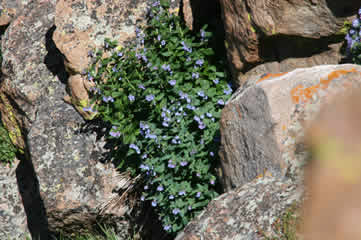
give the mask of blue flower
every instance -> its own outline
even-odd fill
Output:
[[[219,83],[219,79],[217,78],[212,81],[216,84],[218,84]]]
[[[174,198],[173,194],[172,196],[171,194],[169,197],[170,200],[173,200]]]
[[[198,79],[199,78],[199,74],[197,71],[196,73],[192,73],[192,78]]]
[[[187,62],[191,61],[191,58],[189,57],[188,56],[186,60]]]
[[[122,52],[118,52],[117,56],[118,55],[120,57],[124,56],[123,55],[123,53]]]
[[[154,199],[151,203],[152,206],[155,207],[157,206],[157,201],[155,200]]]
[[[175,168],[176,167],[175,164],[173,164],[172,160],[169,160],[168,163],[168,168]]]
[[[202,121],[198,126],[199,129],[204,130],[202,129],[206,128],[206,126]]]
[[[224,105],[225,104],[223,100],[221,98],[220,101],[219,99],[217,103],[220,105]]]
[[[172,210],[172,212],[175,216],[176,215],[181,211],[177,208],[176,208]]]
[[[213,158],[214,154],[213,152],[212,152],[210,152],[210,156],[212,156]]]
[[[210,180],[210,184],[213,185],[215,184],[215,181],[214,180]]]
[[[146,184],[144,187],[144,190],[148,190],[149,188]]]
[[[185,161],[181,161],[183,162],[180,162],[181,167],[182,166],[185,166],[189,163]]]
[[[183,195],[186,195],[186,192],[185,191],[181,191],[177,194],[181,196]]]
[[[140,157],[143,159],[147,158],[147,154],[145,153]]]
[[[135,101],[135,97],[132,95],[128,95],[128,99],[132,102]]]
[[[169,84],[172,86],[176,85],[176,80],[171,80],[170,79]]]
[[[205,38],[205,34],[206,34],[204,30],[202,28],[200,31],[201,38]]]
[[[202,59],[200,59],[196,61],[196,65],[202,66],[204,64],[204,60]]]
[[[355,19],[354,21],[353,19],[352,26],[355,28],[359,28],[360,26],[360,20],[359,19]]]
[[[188,209],[189,211],[192,210],[192,206],[188,206]]]
[[[197,95],[201,97],[204,97],[205,96],[204,91],[200,91],[196,93],[198,94]]]
[[[114,100],[111,96],[107,97],[108,96],[103,96],[103,101],[106,102],[114,102]]]
[[[146,96],[146,100],[149,102],[153,100],[154,100],[154,96],[155,95],[151,94]]]
[[[206,115],[207,117],[211,118],[212,116],[212,114],[207,112]]]
[[[140,200],[143,201],[145,200],[145,196],[141,196]]]
[[[361,16],[361,7],[358,11],[358,15]]]
[[[163,191],[164,190],[163,185],[162,187],[161,185],[157,187],[157,191]]]
[[[143,86],[145,85],[139,84],[138,87],[139,88],[143,90],[147,89]]]
[[[171,69],[169,64],[167,65],[168,64],[164,64],[160,67],[165,71],[169,71],[170,73]]]
[[[164,40],[163,41],[162,39],[161,44],[163,47],[166,43],[166,41]]]
[[[198,199],[201,195],[201,192],[197,192],[196,196]]]
[[[86,112],[93,112],[94,114],[94,110],[89,106],[90,107],[83,107],[83,111]]]
[[[120,132],[118,132],[110,131],[110,135],[113,137],[119,138],[120,136]]]
[[[171,226],[170,225],[166,225],[163,227],[165,231],[166,231],[170,230]]]
[[[140,150],[139,147],[134,144],[130,144],[129,147],[129,148],[133,149],[139,154],[140,154]]]
[[[224,92],[227,96],[228,95],[232,93],[232,89],[228,83],[228,89],[224,90]]]

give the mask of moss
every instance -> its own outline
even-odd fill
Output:
[[[9,103],[4,94],[1,94],[0,96],[2,101],[5,106],[8,118],[9,119],[11,123],[11,127],[4,123],[5,128],[8,130],[11,141],[14,145],[18,147],[21,153],[23,153],[23,143],[19,142],[18,140],[22,138],[22,134],[19,126],[15,117],[14,113],[13,108]]]

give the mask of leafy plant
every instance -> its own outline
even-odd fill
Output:
[[[358,11],[358,18],[355,19],[352,23],[345,38],[347,42],[347,52],[352,58],[353,63],[361,65],[361,7]]]
[[[103,120],[111,125],[108,138],[116,143],[112,153],[114,158],[121,159],[119,167],[126,168],[134,174],[144,174],[144,191],[141,195],[141,201],[150,201],[163,224],[164,230],[174,234],[180,230],[216,196],[214,168],[217,159],[219,120],[222,108],[232,93],[231,85],[227,84],[223,65],[217,59],[209,45],[211,34],[203,28],[196,36],[187,29],[179,17],[169,12],[168,2],[152,2],[149,12],[149,25],[142,29],[136,28],[136,42],[125,48],[117,47],[117,42],[106,39],[103,50],[88,53],[95,58],[94,62],[84,74],[96,84],[90,92],[94,98],[91,105],[85,108],[85,111],[96,112]]]
[[[14,160],[17,150],[15,146],[12,143],[10,139],[8,131],[3,127],[1,123],[0,124],[0,162],[1,162],[5,164],[11,164]]]

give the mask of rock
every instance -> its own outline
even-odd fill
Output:
[[[1,1],[0,10],[0,26],[5,26],[9,24],[12,20],[16,18],[17,15],[21,13],[25,5],[27,5],[32,0],[3,0]]]
[[[286,175],[292,178],[302,176],[302,167],[309,155],[303,141],[304,132],[309,123],[318,113],[322,104],[326,103],[333,95],[358,86],[361,82],[361,69],[359,65],[346,64],[344,65],[325,65],[302,69],[298,69],[288,73],[271,74],[250,78],[248,82],[234,94],[223,109],[220,123],[221,139],[221,147],[220,152],[222,172],[221,178],[224,189],[229,190],[246,183],[263,174],[281,176]]]
[[[84,132],[82,126],[85,122],[75,109],[63,101],[66,91],[67,76],[61,54],[52,41],[52,35],[54,31],[55,1],[31,1],[17,17],[10,24],[2,38],[3,62],[2,67],[3,75],[0,88],[0,108],[2,119],[10,133],[13,143],[22,150],[23,154],[20,162],[16,167],[18,190],[22,200],[27,219],[29,231],[33,239],[48,240],[52,233],[61,232],[68,234],[94,230],[97,226],[97,221],[116,226],[119,234],[125,239],[128,235],[130,221],[123,216],[129,209],[128,205],[123,205],[118,192],[129,185],[120,185],[122,179],[113,166],[99,162],[106,153],[103,140],[93,132]],[[22,220],[23,214],[18,206],[18,200],[14,199],[14,210],[10,207],[5,213],[6,220],[14,222],[14,236],[21,236],[17,233],[23,229]],[[76,76],[69,82],[77,87],[81,85]],[[15,194],[14,189],[5,190],[5,197]],[[10,180],[4,179],[1,183],[8,182],[14,186],[14,179]],[[18,211],[18,218],[13,218],[13,211]],[[8,227],[6,232],[13,231]],[[72,93],[78,97],[77,92]]]
[[[55,20],[56,30],[53,37],[54,41],[58,48],[65,56],[65,63],[70,72],[79,73],[89,66],[90,60],[87,53],[95,48],[103,47],[105,38],[109,38],[118,41],[119,45],[123,45],[128,42],[132,41],[135,37],[135,28],[136,24],[144,24],[147,5],[147,1],[141,0],[124,0],[115,2],[110,0],[94,1],[83,1],[79,0],[71,1],[59,0],[56,5],[56,15]],[[179,0],[173,2],[174,10],[179,6]]]
[[[319,1],[317,2],[305,0],[295,1],[279,0],[275,1],[257,1],[249,0],[243,1],[221,0],[222,11],[225,28],[226,38],[226,44],[228,59],[230,63],[234,81],[241,85],[243,84],[241,77],[243,73],[264,62],[280,62],[291,57],[295,68],[303,67],[306,59],[301,59],[298,66],[298,58],[313,58],[315,56],[331,50],[327,47],[333,44],[342,42],[344,37],[340,31],[343,26],[344,21],[354,19],[360,4],[356,0],[346,2],[338,1]],[[334,63],[335,59],[329,59],[321,64],[329,64]],[[308,64],[315,62],[316,66],[320,58],[314,60],[307,60]],[[339,54],[339,48],[334,52],[328,55]],[[288,68],[286,71],[293,70]],[[309,67],[315,65],[306,65]]]
[[[273,177],[266,177],[248,183],[224,194],[213,200],[208,204],[207,208],[188,224],[184,230],[177,235],[176,240],[199,240],[203,239],[226,240],[236,240],[240,239],[255,240],[274,237],[278,235],[272,225],[274,224],[291,205],[302,202],[303,189],[290,181],[282,181],[278,180]]]
[[[306,185],[311,197],[306,201],[305,212],[305,239],[313,240],[317,239],[344,240],[361,238],[361,231],[359,224],[361,217],[361,159],[360,155],[361,133],[360,127],[361,115],[361,110],[360,106],[361,98],[361,89],[354,90],[337,96],[327,105],[320,111],[320,115],[315,119],[308,131],[307,138],[307,142],[312,150],[312,156],[306,174]]]
[[[7,239],[12,240],[25,239],[26,236],[31,236],[27,228],[27,219],[22,200],[19,194],[17,179],[18,174],[15,170],[21,162],[19,160],[15,160],[12,166],[5,166],[2,164],[0,164],[0,192],[1,190],[0,199],[0,239]]]

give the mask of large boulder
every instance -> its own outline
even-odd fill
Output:
[[[178,234],[175,240],[199,240],[203,239],[216,240],[238,240],[281,239],[276,229],[273,224],[280,220],[281,216],[294,206],[298,208],[302,202],[303,190],[302,186],[296,184],[291,181],[283,180],[278,180],[273,177],[265,177],[251,182],[226,193],[211,201],[205,210],[189,223],[183,231]]]
[[[0,109],[3,123],[9,131],[12,142],[21,150],[22,158],[19,164],[14,167],[13,172],[1,174],[1,186],[9,182],[9,187],[2,188],[1,195],[8,200],[0,203],[1,217],[6,216],[0,222],[9,221],[6,226],[15,222],[12,234],[18,237],[23,228],[25,213],[29,231],[34,239],[50,239],[51,232],[78,233],[85,231],[91,231],[97,226],[97,222],[105,222],[115,226],[124,238],[128,236],[129,220],[125,220],[124,215],[129,208],[121,203],[118,193],[122,186],[120,183],[122,179],[112,165],[103,164],[99,162],[106,153],[104,146],[104,141],[93,132],[84,132],[82,126],[85,122],[72,106],[64,102],[63,98],[66,94],[67,75],[63,62],[63,57],[52,40],[52,36],[55,29],[55,13],[56,1],[32,1],[27,4],[10,24],[2,38],[2,49],[3,57],[2,70],[4,74],[1,80],[0,93]],[[22,198],[23,208],[19,206],[19,198]],[[13,199],[15,205],[7,209]],[[12,230],[6,227],[6,234]],[[19,216],[14,220],[15,213]],[[15,180],[18,186],[14,188]],[[11,197],[17,193],[17,197]]]
[[[361,83],[361,66],[349,64],[343,65],[325,65],[302,69],[298,69],[288,73],[271,74],[250,78],[248,82],[234,94],[223,109],[220,124],[222,146],[220,151],[222,172],[221,178],[224,189],[229,190],[246,183],[263,174],[278,176],[287,175],[291,177],[303,175],[298,171],[300,165],[304,164],[308,157],[303,141],[304,132],[308,125],[309,121],[313,119],[319,111],[322,104],[326,103],[335,93],[343,92],[350,88],[358,87]]]
[[[339,52],[341,44],[333,45],[343,41],[344,36],[341,31],[345,20],[350,20],[356,16],[357,10],[360,6],[360,2],[356,0],[348,1],[332,1],[286,0],[264,1],[247,0],[243,1],[224,0],[220,0],[222,8],[226,37],[226,44],[228,59],[231,65],[234,81],[241,85],[248,78],[241,78],[242,75],[254,67],[264,62],[273,62],[274,66],[269,64],[266,68],[272,67],[273,73],[277,72],[277,68],[283,68],[288,71],[301,67],[309,67],[321,64],[336,64],[341,57]],[[286,67],[279,67],[278,61],[282,65],[284,60],[290,58],[293,60],[285,62]]]

